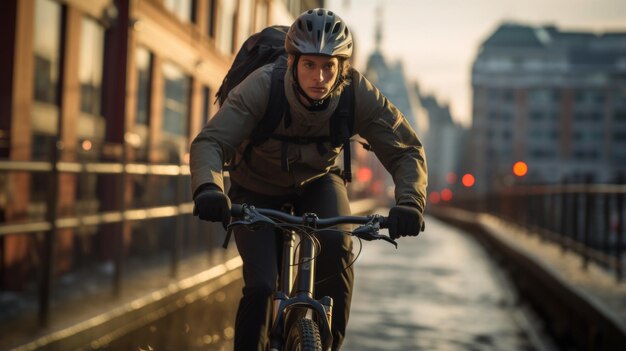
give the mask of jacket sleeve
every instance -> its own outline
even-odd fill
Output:
[[[423,212],[426,204],[427,168],[426,158],[422,143],[403,115],[381,92],[359,73],[355,72],[352,83],[355,87],[355,132],[365,138],[372,147],[377,157],[392,177],[395,185],[395,199],[397,204],[410,204],[417,205]]]
[[[269,97],[271,77],[271,66],[265,66],[252,73],[238,85],[230,91],[227,99],[215,115],[208,122],[192,142],[190,150],[190,165],[192,189],[194,194],[201,185],[208,183],[212,183],[224,190],[223,172],[223,164],[232,158],[239,145],[248,138],[265,113]]]

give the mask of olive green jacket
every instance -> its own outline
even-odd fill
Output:
[[[325,144],[327,152],[321,155],[318,146],[314,143],[302,145],[289,144],[288,154],[289,171],[282,170],[281,157],[282,142],[271,138],[262,144],[252,148],[249,159],[241,160],[249,135],[264,116],[268,104],[272,70],[275,65],[271,64],[262,67],[252,73],[241,83],[230,92],[224,104],[192,142],[190,153],[190,164],[193,193],[203,184],[212,183],[223,189],[223,165],[229,161],[238,166],[229,172],[231,179],[243,187],[262,194],[281,195],[293,193],[310,182],[330,172],[342,148],[332,148],[329,142]],[[352,70],[352,83],[355,92],[354,107],[355,114],[354,131],[366,140],[372,147],[377,157],[392,176],[395,184],[396,203],[414,204],[423,210],[425,206],[427,179],[426,157],[421,142],[405,118],[395,106],[356,70]],[[292,87],[292,73],[288,69],[285,76],[285,91],[290,109],[292,121],[287,129],[281,121],[274,134],[289,136],[328,136],[331,115],[338,105],[340,92],[331,94],[328,107],[322,111],[310,111],[300,103]]]

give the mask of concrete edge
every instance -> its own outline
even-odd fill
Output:
[[[563,329],[572,328],[568,336],[574,339],[576,344],[583,349],[619,350],[626,342],[626,327],[614,313],[600,302],[597,298],[578,288],[563,278],[551,267],[536,259],[533,254],[509,240],[503,240],[503,235],[494,233],[495,229],[483,214],[478,214],[458,209],[447,208],[445,209],[429,209],[429,214],[456,226],[469,227],[482,244],[498,253],[515,272],[517,279],[511,279],[521,289],[535,289],[534,296],[532,291],[521,291],[522,295],[531,299],[534,304],[555,305],[546,307],[552,312],[551,319],[560,314],[563,320],[557,321],[557,329]],[[554,300],[546,301],[551,295]],[[543,299],[543,302],[536,301]]]
[[[26,344],[15,347],[10,351],[22,351],[43,349],[66,350],[82,349],[85,345],[96,349],[129,332],[164,316],[175,310],[193,302],[212,292],[241,278],[240,268],[242,264],[241,258],[238,256],[218,265],[189,277],[170,284],[166,287],[153,291],[141,297],[121,305],[111,310],[57,331],[53,331]],[[64,343],[61,349],[60,343]]]

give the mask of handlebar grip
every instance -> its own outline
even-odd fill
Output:
[[[388,217],[382,217],[380,223],[380,228],[386,229],[389,228],[389,222]]]
[[[236,217],[238,218],[243,216],[244,215],[243,210],[243,205],[239,204],[232,204],[231,209],[231,215],[232,217]]]

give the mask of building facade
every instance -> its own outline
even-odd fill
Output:
[[[157,252],[172,245],[171,233],[179,233],[182,247],[192,250],[195,239],[189,236],[190,223],[191,201],[188,172],[189,143],[216,110],[214,95],[231,64],[234,54],[249,35],[271,24],[289,24],[305,9],[323,6],[323,1],[256,0],[6,0],[0,6],[0,52],[0,91],[0,286],[2,290],[20,290],[37,280],[37,271],[48,249],[56,275],[76,269],[78,264],[93,260],[110,264],[119,250],[128,256],[149,251]],[[121,248],[113,248],[115,241],[123,243]],[[122,228],[116,227],[123,220]]]
[[[427,112],[428,122],[427,132],[423,133],[423,142],[427,151],[428,163],[428,171],[429,193],[438,193],[431,198],[437,199],[442,190],[447,189],[451,191],[462,190],[459,186],[462,175],[470,171],[465,163],[465,147],[467,130],[454,121],[448,106],[439,102],[435,96],[422,92],[416,83],[413,90],[423,107]]]
[[[562,31],[553,26],[537,27],[507,23],[502,25],[483,42],[472,68],[473,110],[472,142],[473,160],[479,189],[486,191],[520,181],[531,183],[556,183],[566,179],[578,181],[590,177],[597,182],[609,182],[626,169],[626,33],[596,33]],[[513,178],[512,167],[517,160],[528,164],[528,174],[522,178]]]

